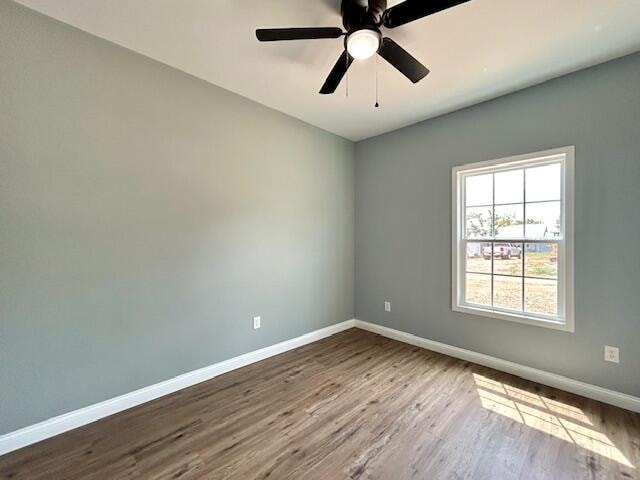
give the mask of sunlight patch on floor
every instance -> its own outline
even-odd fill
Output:
[[[474,378],[482,406],[487,409],[530,427],[579,446],[631,468],[635,468],[606,435],[592,428],[593,424],[587,416],[578,408],[502,383],[474,373]]]

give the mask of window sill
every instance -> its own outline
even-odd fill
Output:
[[[457,312],[508,321],[535,326],[574,333],[573,323],[568,321],[564,323],[530,316],[496,311],[464,305],[454,305],[452,310]]]

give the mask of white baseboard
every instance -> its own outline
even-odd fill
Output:
[[[129,393],[55,417],[33,425],[0,436],[0,455],[4,454],[93,422],[103,418],[133,407],[213,378],[222,374],[299,347],[316,341],[355,326],[355,320],[348,320],[343,322],[305,334],[301,336],[217,363]]]
[[[406,343],[516,375],[529,380],[640,413],[640,398],[617,392],[523,365],[427,339],[401,331],[359,320],[352,319],[258,350],[226,360],[126,394],[55,417],[25,428],[0,436],[0,455],[16,450],[65,432],[88,424],[103,418],[213,378],[222,374],[316,341],[342,331],[355,327]]]
[[[589,384],[566,377],[494,357],[416,336],[412,334],[359,320],[355,320],[355,327],[376,333],[389,338],[454,357],[512,374],[523,378],[532,381],[629,410],[640,413],[640,398]]]

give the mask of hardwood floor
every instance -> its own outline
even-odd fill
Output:
[[[539,385],[503,373],[354,329],[244,368],[29,447],[0,457],[0,479],[148,479],[152,478],[207,479],[522,479],[640,479],[640,415]]]

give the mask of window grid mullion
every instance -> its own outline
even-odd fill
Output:
[[[493,205],[498,206],[502,206],[519,205],[526,202],[512,202],[500,203],[490,204],[468,205],[465,202],[465,208],[475,208],[492,207]],[[561,202],[563,199],[552,199],[548,200],[537,200],[525,203],[548,203]]]
[[[526,186],[527,178],[527,167],[523,171],[523,235],[525,239],[527,235],[527,196]],[[522,277],[521,300],[521,308],[524,313],[525,310],[525,264],[526,248],[526,244],[523,240],[522,247]]]
[[[494,293],[495,285],[494,287],[495,275],[494,271],[495,253],[495,242],[492,241],[490,254],[491,258],[491,292],[490,290],[491,298],[491,309],[495,308],[494,301]],[[491,237],[495,239],[495,171],[492,175],[492,198],[491,233]]]

